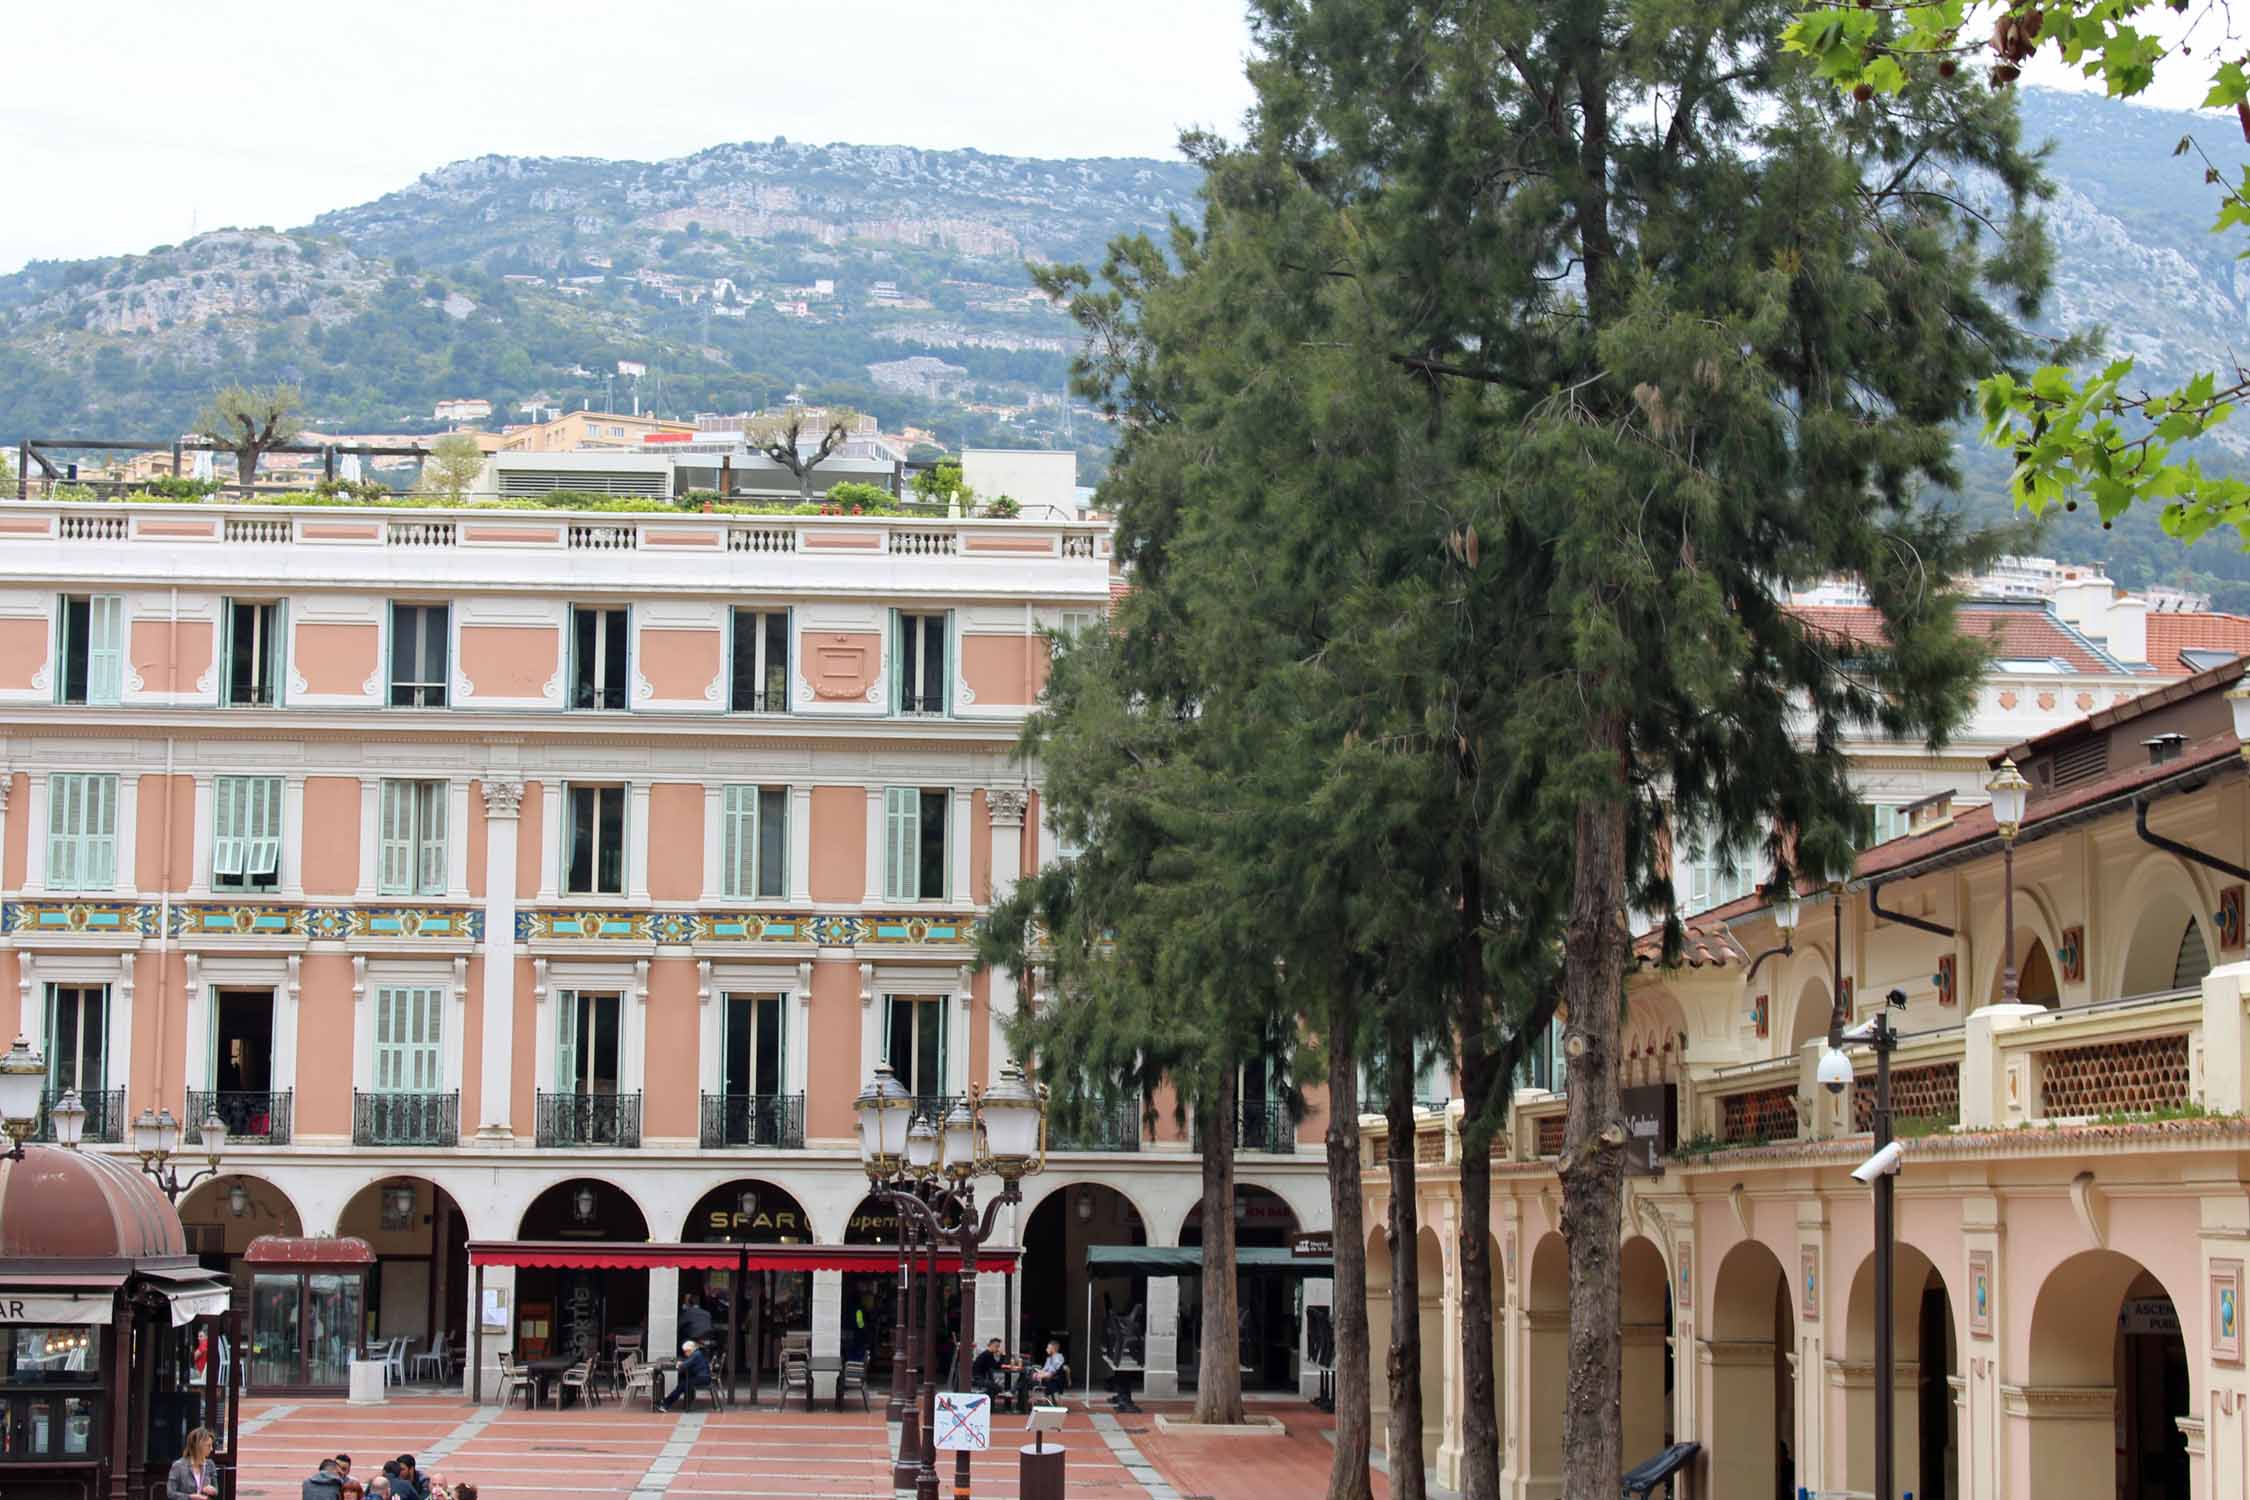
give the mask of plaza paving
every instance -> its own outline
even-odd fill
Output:
[[[879,1401],[873,1412],[771,1408],[667,1415],[609,1405],[558,1412],[471,1406],[457,1396],[399,1395],[379,1407],[332,1401],[245,1400],[239,1500],[298,1500],[300,1483],[323,1456],[351,1452],[359,1478],[379,1473],[382,1460],[409,1451],[447,1481],[472,1480],[485,1500],[554,1496],[585,1500],[764,1500],[774,1497],[891,1500],[889,1449]],[[1325,1433],[1332,1419],[1302,1404],[1258,1404],[1255,1411],[1283,1419],[1285,1436],[1176,1436],[1155,1431],[1155,1410],[1186,1414],[1186,1405],[1157,1405],[1144,1415],[1113,1418],[1099,1401],[1093,1412],[1074,1404],[1061,1439],[1069,1450],[1067,1494],[1087,1500],[1266,1500],[1323,1491],[1331,1452]],[[1016,1500],[1021,1419],[996,1421],[993,1451],[974,1458],[974,1494]],[[941,1493],[952,1492],[952,1454],[939,1455]]]

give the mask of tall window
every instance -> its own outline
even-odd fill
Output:
[[[917,614],[897,612],[893,664],[896,712],[905,715],[939,716],[948,712],[950,614]]]
[[[278,885],[281,841],[282,780],[277,777],[222,777],[214,780],[213,888],[234,890],[273,889]]]
[[[46,884],[50,890],[105,891],[114,889],[116,881],[116,838],[118,779],[114,774],[63,773],[48,778],[48,838]]]
[[[107,1091],[107,986],[56,985],[47,986],[47,1087],[56,1094],[75,1088],[89,1109],[102,1109],[105,1102],[92,1097]]]
[[[375,993],[374,1091],[380,1094],[427,1093],[439,1091],[443,1078],[440,1051],[444,989],[435,986],[383,987]]]
[[[788,711],[790,614],[787,610],[733,610],[733,650],[730,706],[734,712],[782,713]]]
[[[944,1095],[947,1085],[948,1042],[946,1020],[946,995],[889,995],[885,997],[884,1058],[902,1087],[915,1096],[927,1099]]]
[[[772,1097],[784,1093],[786,1085],[786,1026],[783,996],[727,994],[721,1090],[727,1095]]]
[[[571,606],[572,639],[572,707],[580,709],[624,710],[628,705],[627,684],[629,610],[623,607]]]
[[[226,671],[224,703],[228,706],[275,706],[281,701],[280,684],[284,608],[279,603],[228,600],[224,610]]]
[[[59,686],[60,701],[67,704],[112,705],[120,702],[123,649],[122,595],[116,595],[63,596],[60,611],[62,671]]]
[[[556,1067],[556,1091],[575,1094],[613,1096],[619,1092],[620,1024],[621,998],[616,994],[565,990],[559,995]]]
[[[725,786],[722,807],[722,846],[723,894],[728,897],[781,899],[787,895],[787,788],[738,785]]]
[[[1066,609],[1061,611],[1058,633],[1067,639],[1073,639],[1091,631],[1102,617],[1099,611]]]
[[[1692,914],[1745,897],[1758,888],[1761,880],[1760,857],[1754,850],[1726,851],[1716,847],[1706,838],[1696,842],[1679,875],[1677,898],[1683,916]]]
[[[569,894],[622,894],[624,887],[627,788],[621,785],[573,785],[567,788],[569,826],[565,889]]]
[[[393,603],[389,703],[395,707],[442,707],[447,705],[449,605],[419,605]]]
[[[447,889],[447,814],[449,787],[445,781],[384,779],[381,784],[378,889],[384,895],[443,895]]]
[[[903,901],[947,899],[949,794],[948,790],[891,786],[885,792],[885,898]]]

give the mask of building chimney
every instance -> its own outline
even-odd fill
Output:
[[[2147,625],[2148,603],[2144,598],[2124,594],[2113,601],[2109,609],[2109,633],[2104,646],[2111,656],[2129,667],[2147,664]]]

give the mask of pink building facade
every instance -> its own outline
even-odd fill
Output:
[[[890,1238],[857,1167],[851,1100],[879,1060],[933,1101],[984,1083],[1007,1057],[1006,1018],[1034,998],[973,964],[976,923],[1024,872],[1066,855],[1040,817],[1037,773],[1011,752],[1046,677],[1050,633],[1091,629],[1105,616],[1113,576],[1105,527],[1056,522],[14,503],[0,510],[0,977],[51,1077],[87,1102],[89,1149],[121,1150],[143,1109],[230,1126],[222,1167],[180,1202],[202,1253],[230,1269],[257,1233],[363,1234],[382,1256],[368,1336],[443,1340],[467,1328],[466,1239]],[[1059,1146],[1011,1231],[1054,1267],[1019,1290],[1018,1325],[1086,1337],[1084,1248],[1097,1242],[1180,1244],[1197,1197],[1197,1161],[1164,1105],[1153,1133],[1119,1100],[1103,1130]],[[517,1338],[559,1345],[575,1317],[669,1341],[680,1273],[645,1272],[646,1285],[515,1284],[493,1273]],[[1243,1168],[1275,1226],[1325,1227],[1318,1115],[1259,1132]],[[849,1345],[865,1290],[824,1272],[765,1292],[769,1322],[810,1329],[818,1354]],[[1151,1386],[1177,1383],[1177,1282],[1101,1288],[1146,1303]],[[989,1296],[978,1311],[994,1334],[1008,1314]]]

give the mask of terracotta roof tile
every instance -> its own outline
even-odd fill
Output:
[[[1680,963],[1691,968],[1739,966],[1747,961],[1747,953],[1722,922],[1709,920],[1714,913],[1684,922]],[[1656,962],[1661,958],[1662,932],[1658,930],[1644,934],[1634,941],[1634,955],[1639,962]],[[1716,910],[1756,910],[1762,902],[1754,896]]]
[[[2189,650],[2220,650],[2250,655],[2250,615],[2210,612],[2154,612],[2146,616],[2147,659],[2157,672],[2170,676],[2188,676],[2200,669],[2184,660],[2182,653]]]
[[[2070,672],[2105,674],[2119,671],[2121,666],[2058,617],[2048,605],[1970,601],[1959,608],[1957,618],[1961,633],[1988,642],[1995,659],[2060,660]],[[1886,637],[1880,612],[1868,606],[1792,605],[1790,612],[1811,627],[1852,645],[1881,645]]]

